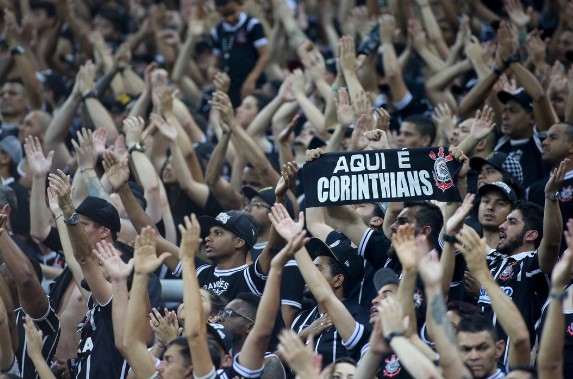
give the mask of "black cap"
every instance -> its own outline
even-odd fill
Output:
[[[358,254],[357,249],[352,247],[350,239],[338,233],[330,233],[327,237],[325,242],[318,238],[313,237],[306,243],[306,248],[314,259],[319,256],[327,256],[332,258],[339,263],[350,281],[351,286],[362,279],[364,272],[364,261]]]
[[[502,91],[498,92],[497,96],[500,101],[504,104],[511,100],[515,100],[524,108],[528,110],[533,110],[533,100],[531,97],[523,88],[519,88],[518,90],[512,93],[506,91]]]
[[[76,212],[79,214],[89,218],[98,224],[108,228],[114,233],[119,233],[121,226],[119,214],[116,208],[110,203],[103,199],[93,196],[89,196],[77,207]]]
[[[393,284],[398,285],[400,281],[398,276],[392,269],[388,268],[381,268],[374,274],[373,281],[376,291],[380,291],[380,289],[389,284]]]
[[[489,164],[495,167],[501,171],[510,175],[514,177],[518,182],[523,182],[523,170],[520,163],[514,158],[505,153],[500,152],[496,151],[488,155],[485,159],[480,157],[475,157],[470,159],[470,167],[474,170],[479,172],[484,164]]]
[[[226,353],[230,355],[232,351],[233,345],[233,338],[231,334],[222,324],[214,323],[207,323],[207,333],[215,338],[215,339],[224,349]]]
[[[482,196],[482,195],[491,190],[501,191],[508,200],[512,203],[516,203],[518,199],[516,194],[514,190],[508,185],[502,182],[497,181],[490,184],[486,184],[478,189],[478,195]]]
[[[276,202],[275,189],[272,187],[266,187],[258,191],[251,187],[243,187],[243,193],[247,199],[251,200],[257,196],[261,197],[270,207]],[[292,202],[287,195],[285,198],[285,207],[290,216],[294,218],[295,217],[294,212],[294,208]]]
[[[240,211],[226,211],[218,214],[216,218],[208,216],[202,216],[198,218],[201,228],[201,232],[202,236],[205,236],[213,226],[219,226],[229,230],[245,241],[245,243],[248,249],[252,248],[258,237],[258,228],[253,218],[248,213]]]
[[[344,135],[344,137],[350,137],[352,134],[354,130],[354,125],[352,124],[346,128]],[[332,134],[334,133],[336,129],[334,128],[331,128],[327,129],[327,131],[328,133]]]

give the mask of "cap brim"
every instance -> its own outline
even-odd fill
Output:
[[[512,94],[506,91],[499,91],[497,95],[498,99],[504,104],[511,100],[515,100],[517,101],[516,97]]]
[[[479,172],[484,165],[487,164],[491,164],[490,162],[483,158],[479,157],[474,157],[470,159],[470,168],[474,170]],[[492,166],[496,167],[498,166],[494,165]]]
[[[348,127],[346,130],[344,135],[347,137],[351,136],[353,132],[354,128],[355,127]],[[327,129],[327,131],[329,134],[333,134],[334,133],[336,129],[334,128],[331,128]]]
[[[243,187],[242,190],[243,193],[246,198],[250,200],[255,197],[257,196],[262,197],[260,193],[253,188],[251,187]]]
[[[213,226],[219,226],[224,228],[225,229],[233,231],[233,233],[235,233],[231,228],[212,217],[208,216],[200,216],[198,219],[201,229],[201,236],[202,238],[208,234],[210,230]]]
[[[306,244],[306,248],[309,253],[313,259],[319,256],[327,256],[331,257],[337,261],[338,259],[331,249],[325,242],[318,238],[312,237]]]
[[[517,197],[515,193],[514,194],[515,198],[512,198],[511,195],[506,192],[501,188],[494,184],[485,184],[479,188],[477,192],[479,196],[481,196],[486,192],[490,190],[496,190],[501,193],[502,193],[505,198],[511,202],[514,203],[517,201]]]

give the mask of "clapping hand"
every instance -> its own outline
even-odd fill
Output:
[[[120,187],[128,182],[130,172],[128,163],[126,158],[124,161],[120,162],[116,155],[113,152],[107,151],[104,154],[104,158],[103,163],[104,169],[110,183],[115,190],[119,189]]]
[[[195,214],[191,214],[191,218],[185,215],[184,222],[185,225],[178,225],[181,235],[180,258],[182,261],[189,260],[193,260],[197,252],[201,242],[200,236],[201,232],[201,228]]]
[[[104,241],[97,243],[93,252],[97,257],[99,261],[106,270],[112,281],[117,280],[126,280],[133,270],[134,258],[132,258],[126,263],[122,260],[120,255],[111,243]]]
[[[53,150],[49,152],[47,156],[44,156],[41,143],[38,138],[28,135],[25,140],[24,147],[26,155],[30,170],[33,176],[38,177],[43,177],[47,175],[50,171],[54,154]]]
[[[141,234],[136,237],[134,255],[135,273],[138,274],[149,275],[158,269],[167,257],[168,257],[172,254],[166,252],[157,257],[156,250],[156,231],[152,226],[147,226],[142,229]]]
[[[304,213],[300,211],[298,223],[291,218],[283,204],[274,204],[271,209],[271,213],[269,213],[269,218],[275,229],[283,239],[287,241],[291,240],[301,232],[304,226]]]

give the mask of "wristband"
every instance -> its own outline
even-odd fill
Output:
[[[404,336],[404,332],[402,331],[398,331],[400,332],[393,332],[384,337],[388,345],[391,343],[392,339],[393,339],[396,337],[402,337]]]
[[[131,154],[135,151],[141,152],[144,153],[145,151],[145,146],[141,143],[136,143],[128,149],[128,153]]]
[[[559,197],[560,192],[559,191],[557,192],[549,195],[545,195],[545,199],[553,202],[557,201]]]
[[[517,55],[513,54],[503,61],[503,63],[506,68],[510,66],[512,64],[518,62],[520,62],[520,58]]]
[[[561,292],[551,292],[550,295],[551,299],[554,299],[559,301],[563,301],[567,296],[567,291],[563,291]]]
[[[497,75],[497,76],[501,76],[503,74],[503,70],[501,70],[494,66],[492,69],[493,73]]]
[[[80,169],[80,173],[82,173],[89,170],[94,170],[94,168],[83,168],[85,169]]]
[[[63,217],[63,213],[60,214],[55,217],[55,221],[57,221],[59,217]]]
[[[459,242],[455,236],[456,235],[449,235],[444,233],[442,237],[442,240],[445,242],[452,244],[458,243]]]
[[[97,98],[97,92],[94,90],[87,93],[82,96],[82,101],[84,101],[90,98]]]

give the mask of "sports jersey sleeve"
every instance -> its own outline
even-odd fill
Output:
[[[295,260],[291,260],[285,265],[281,281],[281,305],[288,305],[302,310],[303,293],[305,286],[305,282],[297,265]]]
[[[351,354],[354,352],[360,352],[363,346],[368,343],[369,337],[369,333],[365,333],[365,326],[355,321],[355,328],[351,337],[347,340],[342,340],[343,345]]]
[[[268,44],[268,40],[264,32],[261,22],[255,18],[251,18],[247,24],[247,28],[249,35],[249,37],[252,42],[253,47],[259,48]]]
[[[229,377],[234,378],[235,376],[240,377],[247,379],[256,379],[260,378],[263,372],[264,365],[258,369],[254,370],[249,369],[245,367],[240,364],[238,359],[240,355],[240,353],[235,356],[233,360],[233,364],[231,368]]]
[[[211,371],[207,374],[203,376],[196,376],[194,373],[193,376],[196,379],[215,379],[219,377],[216,370],[215,371],[215,367],[213,367]]]
[[[385,236],[383,232],[374,230],[368,228],[362,237],[358,249],[358,254],[361,256],[371,264],[375,270],[383,267],[388,257],[387,253],[391,244],[390,240]]]
[[[245,280],[250,291],[258,296],[262,296],[262,292],[263,292],[267,277],[258,271],[257,267],[258,265],[258,258],[254,263],[250,264],[246,270],[244,270]]]

